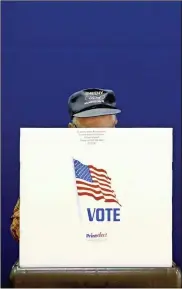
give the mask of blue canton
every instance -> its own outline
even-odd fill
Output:
[[[92,178],[90,173],[89,168],[88,166],[83,164],[77,160],[74,160],[74,165],[76,178],[82,179],[82,180],[93,183]]]

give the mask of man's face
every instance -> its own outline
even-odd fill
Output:
[[[83,118],[77,118],[77,122],[72,124],[69,124],[69,127],[88,128],[113,128],[115,127],[117,123],[117,119],[116,119],[115,115],[106,115],[104,116],[91,117]]]

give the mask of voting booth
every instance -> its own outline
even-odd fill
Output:
[[[181,287],[180,271],[172,265],[172,128],[95,129],[23,128],[20,134],[20,251],[19,264],[14,267],[10,275],[15,287],[134,287]]]

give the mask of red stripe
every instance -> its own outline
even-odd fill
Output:
[[[100,186],[105,186],[110,189],[111,189],[111,185],[107,184],[108,183],[104,183],[102,182],[97,180],[97,184],[98,182]]]
[[[95,184],[91,184],[90,182],[90,184],[80,181],[76,181],[76,184],[80,185],[84,185],[85,186],[86,185],[93,188],[97,188],[107,192],[115,193],[114,192],[113,190],[104,188],[99,185]]]
[[[108,182],[105,178],[104,180],[99,178],[100,177],[95,177],[91,174],[93,181],[95,179],[102,182],[106,182],[106,184],[110,185],[111,183],[109,180]]]
[[[76,188],[80,191],[85,191],[83,190],[94,192],[92,193],[99,194],[103,194],[105,196],[109,196],[114,198],[116,197],[112,194],[104,193],[101,191],[100,192],[90,188],[82,187],[78,187]]]
[[[121,206],[117,200],[109,199],[107,201],[104,197],[104,196],[97,197],[90,193],[84,192],[80,193],[77,194],[80,196],[89,196],[93,198],[97,201],[101,200],[102,199],[106,200],[105,201],[106,202],[114,202]]]
[[[102,182],[98,181],[98,180],[93,182],[93,183],[88,182],[86,181],[82,181],[78,179],[76,179],[76,183],[79,184],[83,184],[95,187],[96,186],[98,186],[98,183],[101,188],[103,186],[108,187],[106,188],[112,190],[111,186]]]
[[[99,169],[95,167],[92,165],[88,165],[89,168],[95,170],[99,172],[102,172],[106,174],[107,176],[107,171],[103,169]]]
[[[92,197],[96,200],[98,201],[102,199],[104,199],[104,197],[103,196],[97,197],[90,193],[84,192],[82,193],[78,193],[79,196],[88,196]]]
[[[121,206],[119,202],[117,200],[111,199],[105,199],[105,202],[114,202],[118,204],[120,206]]]
[[[98,177],[101,177],[107,180],[111,180],[112,179],[107,176],[103,174],[97,173],[94,171],[90,170],[91,175],[94,175]]]

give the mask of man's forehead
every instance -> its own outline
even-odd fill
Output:
[[[115,120],[116,120],[116,115],[106,115],[102,116],[90,117],[82,118],[78,118],[80,124],[85,125],[87,125],[95,123],[111,122]]]

